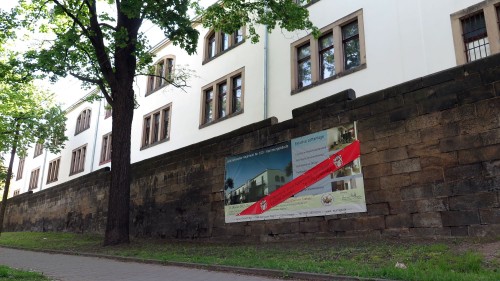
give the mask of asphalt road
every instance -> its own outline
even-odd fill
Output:
[[[130,262],[124,262],[101,258],[54,254],[17,250],[4,248],[0,248],[0,264],[15,268],[35,271],[40,272],[54,280],[61,281],[140,281],[234,281],[276,281],[276,279],[271,279],[262,277],[241,275],[223,272],[215,272],[204,270],[180,267],[156,265]]]

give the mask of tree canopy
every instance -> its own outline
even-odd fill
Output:
[[[136,75],[147,73],[152,60],[147,39],[141,27],[145,21],[149,21],[161,28],[166,38],[183,49],[189,54],[194,54],[198,43],[199,32],[195,26],[200,25],[231,33],[246,25],[251,41],[256,42],[259,36],[255,26],[266,25],[269,32],[277,27],[288,30],[305,29],[317,31],[308,19],[308,11],[293,0],[221,0],[207,8],[202,7],[198,1],[192,0],[21,0],[10,16],[14,26],[18,26],[44,36],[39,45],[25,54],[25,66],[34,71],[42,71],[54,79],[71,75],[83,81],[85,86],[97,85],[113,109],[112,165],[105,239],[104,245],[124,243],[129,242],[130,164],[130,147],[131,127],[135,103],[133,85]]]

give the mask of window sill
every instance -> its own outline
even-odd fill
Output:
[[[111,162],[111,159],[107,159],[109,160],[105,160],[101,162],[99,162],[99,166],[102,165],[106,164]]]
[[[84,170],[79,170],[81,171],[76,171],[72,173],[69,174],[69,176],[70,176],[80,173],[84,172]]]
[[[147,145],[141,147],[140,150],[141,151],[145,149],[147,149],[151,147],[153,147],[166,142],[169,141],[170,137],[163,139],[157,142]],[[110,159],[109,161],[111,161]]]
[[[146,97],[153,94],[158,91],[164,88],[170,84],[168,83],[165,84],[161,86],[156,88],[149,92],[146,92],[145,97]]]
[[[204,65],[212,61],[226,53],[239,46],[245,42],[245,39],[242,40],[242,41],[236,44],[231,46],[227,49],[218,53],[214,56],[209,58],[205,58],[202,63],[202,65]]]
[[[46,184],[51,184],[58,181],[58,179],[54,179],[56,180],[48,181],[47,182]]]
[[[367,68],[367,67],[366,63],[360,65],[356,67],[336,74],[328,78],[318,81],[314,82],[311,84],[307,86],[297,89],[291,91],[291,95],[294,95],[310,89],[323,84],[340,78],[345,76],[362,70]]]
[[[80,131],[76,132],[75,131],[75,136],[89,129],[90,127],[90,126]]]
[[[211,125],[213,125],[232,117],[239,115],[244,113],[244,109],[241,110],[236,112],[229,115],[227,115],[223,117],[212,121],[207,123],[201,124],[199,127],[199,129],[202,129]]]

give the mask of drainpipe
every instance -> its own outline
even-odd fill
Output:
[[[268,40],[268,27],[266,24],[265,28],[264,45],[264,86],[264,120],[268,118],[268,49],[269,45]]]
[[[47,156],[49,152],[46,148],[45,150],[44,161],[43,160],[42,171],[40,187],[40,192],[42,189],[44,184],[44,180],[42,179],[44,179],[46,163],[47,159]]]
[[[99,103],[98,110],[96,126],[94,137],[93,146],[93,150],[91,159],[91,163],[90,172],[93,172],[94,170],[94,163],[96,150],[96,146],[98,134],[99,124],[101,118],[100,114],[102,105],[102,99],[99,99]]]

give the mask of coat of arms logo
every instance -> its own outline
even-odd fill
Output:
[[[334,161],[333,161],[336,167],[339,168],[343,165],[343,160],[341,155],[339,155],[335,157]]]

